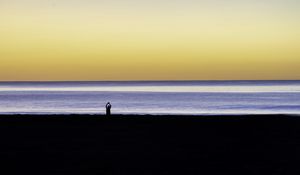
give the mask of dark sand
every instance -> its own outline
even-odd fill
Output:
[[[0,116],[0,154],[1,166],[0,171],[9,170],[10,173],[0,173],[1,174],[29,174],[33,173],[42,174],[128,174],[133,175],[180,174],[184,175],[207,174],[249,175],[254,174],[271,175],[288,174],[300,175],[300,118],[296,116],[271,115],[267,116],[148,116],[83,116],[37,116],[21,115],[19,116]]]

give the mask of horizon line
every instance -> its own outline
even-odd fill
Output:
[[[237,80],[233,80],[227,79],[229,80],[30,80],[14,81],[16,80],[2,81],[0,79],[0,83],[14,83],[21,82],[19,83],[25,82],[23,83],[30,82],[195,82],[199,81],[206,82],[210,81],[211,82],[219,82],[238,81],[300,81],[300,79],[287,79],[289,80],[275,79],[257,80],[253,79]]]

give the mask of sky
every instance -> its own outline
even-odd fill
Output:
[[[131,80],[300,80],[300,0],[294,0],[147,0],[4,0],[0,0],[0,81],[98,81]]]

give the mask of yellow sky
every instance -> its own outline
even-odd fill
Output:
[[[166,0],[84,0],[0,0],[0,81],[34,81],[77,80],[222,80],[245,79],[300,79],[300,3],[296,0],[243,0],[176,0],[172,1]]]

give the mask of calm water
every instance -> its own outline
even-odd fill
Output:
[[[113,105],[112,112],[119,114],[191,114],[195,115],[200,114],[272,114],[276,113],[285,114],[300,114],[300,81],[199,81],[169,82],[166,81],[162,82],[51,82],[23,82],[0,83],[0,114],[22,114],[26,113],[33,114],[67,114],[74,113],[95,114],[97,113],[104,114],[106,102],[110,101]]]

